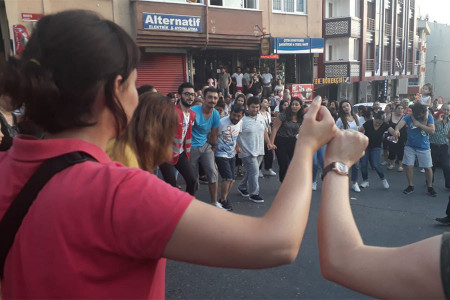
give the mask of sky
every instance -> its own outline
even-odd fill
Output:
[[[436,22],[444,24],[450,24],[450,0],[417,0],[419,15],[424,17],[428,14],[430,22],[436,21]]]

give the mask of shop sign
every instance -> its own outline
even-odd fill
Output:
[[[272,55],[262,55],[261,54],[260,59],[279,59],[279,55],[278,54],[274,54]]]
[[[22,13],[21,16],[23,21],[36,21],[40,20],[43,16],[42,14],[30,13]]]
[[[270,39],[271,38],[262,38],[261,41],[261,56],[266,56],[271,54]]]
[[[311,38],[311,53],[324,53],[324,39],[322,38]]]
[[[310,38],[275,38],[275,53],[282,54],[294,54],[311,53],[310,42]]]
[[[328,78],[317,78],[313,79],[313,83],[316,84],[337,84],[342,83],[349,82],[349,78],[347,77],[330,78],[332,77]]]
[[[20,25],[13,25],[14,43],[14,52],[15,54],[19,54],[25,49],[25,45],[26,45],[29,39],[29,34],[25,26],[18,24]]]
[[[201,32],[202,30],[201,17],[196,16],[178,15],[167,14],[151,13],[143,13],[143,29],[154,30],[179,31],[184,32]]]

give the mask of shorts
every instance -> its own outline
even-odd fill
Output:
[[[230,158],[220,157],[215,157],[215,159],[218,169],[219,173],[222,178],[222,181],[234,181],[235,160],[235,157]]]
[[[417,150],[409,146],[405,146],[404,151],[403,164],[407,165],[408,166],[414,166],[415,160],[417,157],[418,163],[420,168],[431,168],[432,166],[431,150]]]

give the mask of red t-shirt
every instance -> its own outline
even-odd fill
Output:
[[[0,219],[28,179],[45,159],[80,150],[89,153],[101,163],[87,162],[70,167],[55,175],[43,188],[24,219],[6,260],[4,278],[1,285],[3,298],[150,298],[164,298],[165,259],[160,258],[173,230],[194,197],[167,184],[148,172],[127,168],[116,162],[111,162],[105,152],[93,144],[77,139],[38,140],[30,137],[20,136],[15,138],[12,148],[7,152],[0,152]]]

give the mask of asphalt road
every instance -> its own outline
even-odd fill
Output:
[[[309,221],[298,257],[293,264],[264,270],[243,270],[206,267],[168,261],[166,275],[166,299],[293,299],[297,298],[308,299],[363,299],[368,297],[339,286],[324,279],[320,273],[316,232],[318,212],[321,198],[321,182],[317,191],[313,192]],[[415,192],[409,195],[403,195],[402,190],[407,187],[405,173],[384,170],[390,185],[390,190],[384,190],[374,170],[369,172],[370,187],[358,193],[350,192],[352,210],[365,244],[372,245],[394,247],[410,243],[443,233],[450,228],[436,224],[433,218],[444,216],[449,194],[444,188],[444,184],[442,170],[438,169],[435,180],[435,186],[438,196],[434,198],[426,195],[425,176],[415,169]],[[260,178],[261,195],[266,201],[262,204],[256,204],[241,197],[236,190],[237,182],[233,188],[230,197],[235,213],[261,217],[270,206],[280,185],[277,177]],[[209,201],[207,185],[201,185],[197,198]]]

